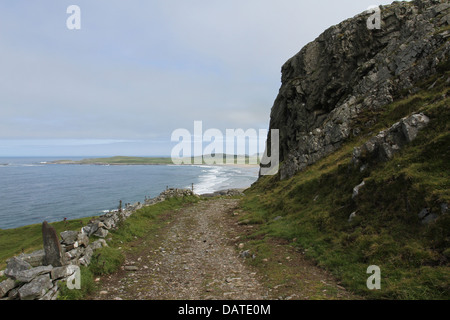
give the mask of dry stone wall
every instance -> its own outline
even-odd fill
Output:
[[[90,222],[79,231],[66,230],[58,236],[54,228],[44,221],[42,226],[43,242],[43,249],[27,254],[22,254],[7,260],[7,267],[1,274],[8,278],[0,283],[0,300],[57,300],[59,291],[59,285],[61,281],[71,283],[80,271],[80,266],[89,266],[95,250],[107,246],[106,238],[110,231],[118,228],[120,221],[125,220],[142,207],[153,205],[173,197],[191,196],[195,194],[191,190],[183,189],[168,189],[155,198],[146,200],[145,204],[137,203],[133,205],[126,205],[124,209],[119,209],[105,214]]]

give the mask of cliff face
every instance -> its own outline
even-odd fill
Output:
[[[280,179],[285,179],[336,150],[351,136],[357,136],[360,130],[353,122],[361,111],[369,109],[378,109],[392,102],[401,94],[414,92],[416,83],[435,74],[437,65],[448,59],[450,50],[450,6],[448,2],[433,0],[399,2],[381,8],[381,29],[369,29],[366,24],[371,13],[363,13],[330,28],[284,64],[282,68],[282,85],[271,112],[270,129],[280,129]],[[369,127],[373,125],[376,119],[370,119],[363,125]]]

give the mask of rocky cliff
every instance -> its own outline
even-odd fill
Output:
[[[307,45],[297,54],[286,62],[282,68],[282,85],[271,112],[270,129],[280,129],[280,179],[286,179],[336,150],[348,139],[359,134],[361,128],[354,121],[362,111],[379,109],[392,102],[401,95],[414,93],[418,82],[435,74],[437,66],[448,59],[450,50],[450,5],[447,1],[423,0],[424,1],[396,2],[387,6],[380,6],[381,18],[381,29],[368,29],[367,22],[372,13],[365,12],[328,29],[315,40]],[[376,119],[368,119],[362,126],[369,127],[373,125]]]

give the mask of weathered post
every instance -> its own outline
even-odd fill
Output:
[[[58,236],[54,228],[47,223],[45,220],[42,225],[42,231],[44,251],[45,252],[44,261],[44,265],[51,265],[54,267],[59,267],[65,264],[63,253],[61,247]]]

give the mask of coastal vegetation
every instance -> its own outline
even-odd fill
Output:
[[[259,226],[248,238],[258,257],[254,263],[258,264],[270,254],[270,240],[282,239],[340,279],[343,286],[360,295],[378,299],[450,299],[450,271],[448,264],[450,257],[450,216],[446,210],[450,199],[450,103],[448,81],[450,73],[448,63],[440,66],[439,73],[421,84],[419,92],[401,97],[380,110],[363,113],[357,119],[363,123],[365,118],[378,118],[375,126],[350,139],[337,151],[289,179],[280,182],[276,177],[263,177],[247,191],[241,207],[248,214],[241,216],[241,222]],[[374,133],[389,127],[401,118],[412,112],[422,112],[430,117],[430,122],[426,129],[419,133],[417,139],[394,156],[390,162],[372,164],[364,171],[353,168],[351,162],[353,149],[367,141]],[[378,265],[381,269],[381,290],[369,291],[366,286],[367,268],[371,265]],[[425,224],[418,216],[424,208],[436,214],[437,220]],[[365,182],[357,197],[353,197],[353,190],[361,181]]]

